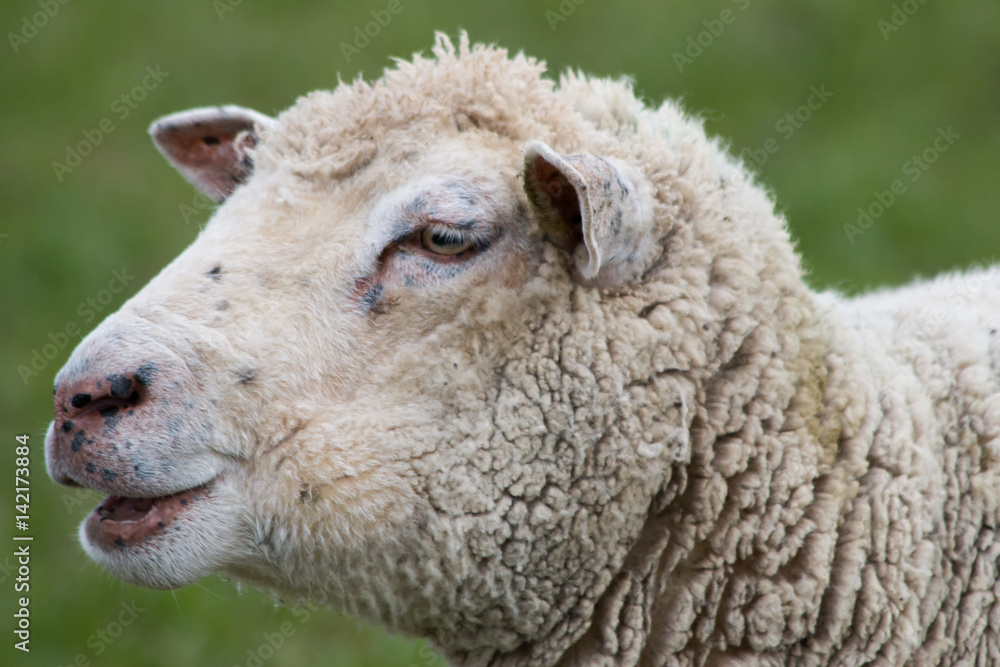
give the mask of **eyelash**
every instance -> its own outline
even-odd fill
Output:
[[[409,240],[409,245],[439,261],[463,261],[487,249],[491,244],[491,239],[484,234],[465,230],[461,230],[449,225],[439,223],[425,226],[414,231]],[[469,246],[456,253],[441,253],[427,247],[427,238],[438,237],[442,242],[458,245],[468,242]]]

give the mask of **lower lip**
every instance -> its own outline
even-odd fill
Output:
[[[208,501],[211,497],[210,483],[167,496],[154,498],[126,498],[115,496],[108,496],[85,520],[85,529],[88,540],[94,545],[106,550],[121,549],[150,542],[172,529],[179,516],[193,510],[195,506]]]

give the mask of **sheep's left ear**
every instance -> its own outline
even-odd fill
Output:
[[[256,127],[268,126],[274,122],[272,118],[250,109],[232,105],[191,109],[160,118],[151,125],[149,131],[157,148],[184,177],[215,202],[222,202],[252,174],[253,165],[245,150],[257,143]]]
[[[584,283],[607,287],[616,287],[635,279],[645,268],[653,252],[653,201],[650,184],[639,174],[618,159],[591,154],[560,155],[541,141],[531,141],[524,145],[524,188],[544,232],[555,245],[571,253],[574,259],[579,279]]]

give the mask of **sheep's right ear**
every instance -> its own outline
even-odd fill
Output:
[[[616,287],[634,280],[647,266],[655,248],[653,236],[653,200],[650,183],[620,160],[593,154],[560,155],[541,141],[531,141],[524,145],[524,188],[542,229],[553,244],[571,253],[574,259],[577,279],[586,284],[608,287]]]
[[[149,131],[157,148],[182,175],[202,192],[216,202],[222,202],[252,173],[253,165],[245,150],[257,143],[256,127],[267,126],[274,123],[273,119],[256,111],[237,106],[227,106],[198,108],[169,115],[159,119],[151,125]]]

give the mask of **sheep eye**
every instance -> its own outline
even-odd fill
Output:
[[[443,255],[457,255],[471,248],[474,241],[466,235],[452,231],[432,228],[427,228],[421,234],[421,246],[432,253]]]

